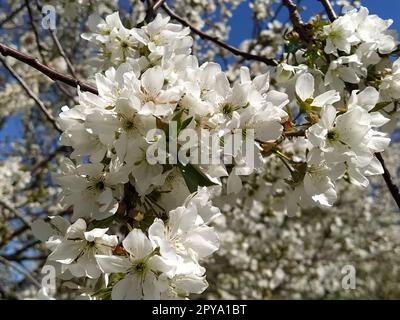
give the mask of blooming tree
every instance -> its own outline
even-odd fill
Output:
[[[300,6],[291,1],[188,1],[133,1],[127,1],[129,9],[118,7],[117,1],[101,2],[38,1],[6,4],[9,11],[0,22],[0,26],[23,34],[17,41],[11,32],[0,32],[0,60],[8,73],[0,92],[1,112],[10,119],[21,114],[25,137],[4,147],[0,169],[2,263],[17,272],[25,290],[18,297],[101,299],[186,299],[192,297],[228,298],[313,297],[347,296],[340,284],[339,270],[351,261],[362,272],[399,276],[396,268],[386,270],[375,260],[389,256],[393,265],[397,262],[399,189],[389,170],[396,169],[398,150],[395,137],[398,119],[397,103],[400,98],[398,40],[391,21],[382,19],[357,2],[337,1],[342,13],[338,17],[329,1],[320,1],[323,10],[304,23]],[[254,35],[236,48],[227,43],[229,17],[242,2],[249,6],[254,16]],[[399,296],[399,288],[389,289],[382,279],[363,277],[357,296]],[[40,283],[30,272],[51,271]],[[289,22],[283,23],[277,18],[282,10],[289,12]],[[18,23],[25,23],[28,30],[19,30]],[[17,281],[11,278],[5,289]],[[390,164],[387,168],[382,153]]]

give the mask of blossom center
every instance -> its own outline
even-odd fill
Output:
[[[327,138],[330,142],[334,142],[339,140],[339,133],[335,130],[331,130],[333,129],[329,130],[327,134]]]

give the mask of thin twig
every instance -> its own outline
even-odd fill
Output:
[[[29,20],[31,27],[32,31],[33,31],[35,39],[39,54],[43,63],[46,63],[43,52],[42,51],[42,46],[40,43],[39,33],[35,24],[32,11],[30,6],[29,4],[29,0],[25,0],[25,4],[27,8],[28,12]]]
[[[161,6],[165,12],[172,18],[176,20],[186,27],[189,27],[192,32],[198,35],[203,39],[208,40],[238,56],[241,56],[247,60],[252,60],[262,62],[268,65],[276,66],[278,64],[276,60],[256,55],[243,51],[224,42],[218,39],[217,37],[206,34],[208,33],[203,32],[195,27],[183,18],[174,13],[165,3]]]
[[[24,9],[25,5],[26,4],[23,4],[21,5],[7,16],[4,20],[0,22],[0,28],[2,28],[4,24],[5,24],[10,21],[19,13]]]
[[[153,2],[149,0],[148,3],[148,7],[146,11],[145,17],[142,22],[139,23],[136,27],[140,28],[141,27],[145,25],[146,23],[150,22],[150,20],[154,18],[155,14],[156,11],[164,4],[165,0],[159,0],[153,5],[151,5],[151,2]]]
[[[30,221],[26,219],[24,215],[16,209],[6,202],[0,199],[0,206],[4,207],[5,208],[9,211],[15,216],[22,221],[25,225],[29,227],[31,223],[30,222]]]
[[[13,69],[6,61],[4,58],[0,57],[0,62],[2,62],[4,66],[9,72],[20,84],[26,92],[30,98],[32,98],[35,102],[40,108],[46,117],[57,131],[62,132],[61,128],[60,128],[52,114],[50,112],[44,104],[39,98],[29,87],[25,82]]]
[[[383,177],[387,186],[389,190],[399,209],[400,209],[400,192],[399,188],[395,185],[392,179],[391,175],[386,166],[383,158],[381,153],[376,153],[375,155],[378,160],[381,164],[384,170]]]
[[[13,268],[17,271],[23,275],[29,280],[36,286],[39,288],[41,288],[41,284],[24,268],[17,264],[9,261],[5,258],[1,256],[0,257],[0,261],[4,263],[6,265]]]
[[[66,63],[69,71],[73,77],[77,78],[74,67],[67,55],[60,42],[58,37],[57,36],[55,31],[50,28],[49,31],[54,42],[61,56],[62,56]]]
[[[323,5],[328,16],[331,22],[332,22],[337,19],[337,16],[329,0],[317,0]]]
[[[75,78],[61,73],[54,69],[49,67],[38,61],[38,59],[34,57],[25,54],[17,50],[0,43],[0,53],[4,56],[11,56],[14,58],[31,66],[44,74],[54,81],[60,81],[75,88],[79,86],[82,91],[87,91],[95,94],[99,94],[96,88],[79,80]]]
[[[61,56],[62,56],[66,63],[69,71],[73,77],[77,78],[75,71],[75,69],[72,63],[68,57],[63,47],[60,42],[55,30],[54,30],[51,28],[49,28],[49,31],[52,38]],[[40,12],[41,12],[43,7],[42,6],[39,1],[36,1],[37,7]]]
[[[14,260],[19,257],[23,253],[27,250],[42,242],[40,240],[34,239],[35,240],[31,241],[20,248],[13,253],[8,255],[3,255],[6,259],[10,260]]]

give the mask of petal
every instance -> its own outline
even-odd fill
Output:
[[[241,179],[233,170],[229,176],[227,180],[227,190],[228,194],[234,193],[238,193],[242,188],[242,183]]]
[[[87,241],[92,242],[96,239],[94,238],[99,238],[103,236],[108,230],[108,228],[95,228],[94,230],[88,231],[84,233],[84,236]]]
[[[79,255],[84,249],[84,245],[83,241],[64,240],[64,241],[59,244],[53,252],[49,255],[48,259],[50,260],[57,261],[64,264],[69,264],[73,262]]]
[[[129,233],[123,241],[123,245],[126,250],[136,259],[142,259],[146,257],[153,251],[153,247],[151,242],[143,232],[142,230],[138,229],[134,229]]]
[[[112,290],[112,300],[138,300],[143,298],[142,290],[141,279],[136,276],[126,276],[125,278],[117,282],[114,286]]]
[[[118,256],[112,255],[113,256],[103,255],[96,255],[95,257],[100,268],[103,272],[108,273],[118,273],[122,272],[125,273],[132,265],[130,261],[127,257],[122,256]]]
[[[314,88],[314,80],[313,76],[309,73],[304,73],[300,75],[296,81],[295,89],[296,91],[297,96],[303,101],[305,101],[309,98],[313,98]]]
[[[142,84],[147,93],[149,93],[152,97],[156,97],[158,95],[162,88],[164,83],[164,77],[162,69],[159,67],[155,67],[149,69],[145,71],[141,78]]]
[[[84,220],[81,218],[80,218],[69,227],[66,234],[66,238],[69,239],[84,239],[84,233],[86,230],[87,226],[85,220]]]

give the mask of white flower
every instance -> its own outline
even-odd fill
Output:
[[[329,161],[340,161],[340,159],[345,160],[347,157],[356,156],[359,151],[360,155],[364,155],[365,145],[363,147],[362,143],[370,128],[368,125],[359,120],[364,116],[368,116],[368,113],[359,107],[353,108],[345,113],[336,117],[337,110],[331,106],[327,106],[322,111],[320,121],[312,126],[307,131],[307,137],[314,146],[322,150],[325,154],[326,159]]]
[[[384,77],[379,87],[381,93],[384,98],[389,100],[392,99],[400,99],[400,58],[399,58],[392,64],[392,69],[390,73]]]
[[[119,159],[115,158],[110,163],[108,167],[108,171],[104,171],[104,165],[100,163],[95,163],[83,164],[76,166],[70,160],[64,159],[62,166],[62,174],[54,175],[54,180],[64,188],[63,192],[61,196],[62,201],[67,207],[73,205],[74,209],[73,220],[83,217],[91,217],[98,220],[104,219],[114,214],[118,207],[118,199],[121,195],[119,189],[115,187],[118,184],[128,182],[128,168],[122,165]]]
[[[329,25],[325,26],[324,27],[323,31],[326,36],[326,45],[324,51],[328,54],[337,54],[337,50],[343,51],[344,53],[349,54],[352,46],[356,44],[360,41],[355,33],[356,26],[349,15],[345,15],[337,19]]]
[[[329,68],[325,76],[325,86],[329,86],[337,91],[342,92],[345,87],[345,82],[349,83],[356,84],[360,82],[359,72],[361,72],[360,68],[362,65],[360,61],[358,56],[355,54],[350,56],[342,56],[335,60],[330,63]]]
[[[140,229],[133,229],[126,237],[123,241],[123,246],[128,255],[124,256],[119,256],[97,255],[96,257],[102,271],[106,273],[125,273],[122,279],[117,282],[113,287],[112,292],[112,300],[118,300],[156,299],[160,299],[161,293],[167,290],[168,286],[167,279],[160,274],[160,272],[168,272],[170,268],[154,251],[151,241],[147,237]]]
[[[292,181],[293,190],[290,190],[287,195],[287,209],[289,215],[293,215],[297,210],[297,206],[306,207],[311,205],[332,206],[337,199],[337,195],[334,182],[342,172],[342,166],[328,166],[325,161],[321,152],[317,149],[313,149],[308,155],[306,165],[299,170],[305,171],[298,173],[304,175],[301,181]]]
[[[295,88],[296,94],[301,104],[307,103],[307,107],[312,107],[321,108],[328,105],[332,105],[336,102],[340,100],[340,94],[334,90],[327,91],[320,95],[314,97],[315,87],[314,77],[309,73],[303,73],[297,78]]]
[[[90,278],[97,278],[102,274],[99,268],[94,254],[104,254],[111,255],[113,248],[118,244],[118,240],[116,236],[107,235],[108,228],[102,229],[95,228],[90,231],[86,231],[87,226],[83,219],[79,219],[67,229],[65,236],[54,249],[47,259],[68,265],[67,268],[74,276],[79,277],[86,276]]]
[[[387,29],[393,24],[393,20],[384,20],[376,15],[369,15],[368,9],[364,7],[361,7],[358,13],[354,13],[350,14],[350,19],[354,22],[352,23],[357,23],[356,30],[357,37],[362,41],[368,43],[373,43],[375,46],[377,51],[382,54],[388,54],[395,50],[397,45],[395,38],[396,33]]]
[[[205,271],[198,263],[198,260],[208,256],[218,249],[219,245],[218,238],[213,228],[206,225],[207,222],[217,217],[220,213],[218,209],[212,206],[208,199],[209,195],[206,189],[199,189],[198,194],[188,198],[186,206],[179,207],[169,212],[169,218],[166,224],[160,219],[155,219],[149,230],[149,238],[160,250],[161,256],[168,260],[170,264],[175,266],[168,275],[173,278],[176,274],[195,275],[202,276]]]

